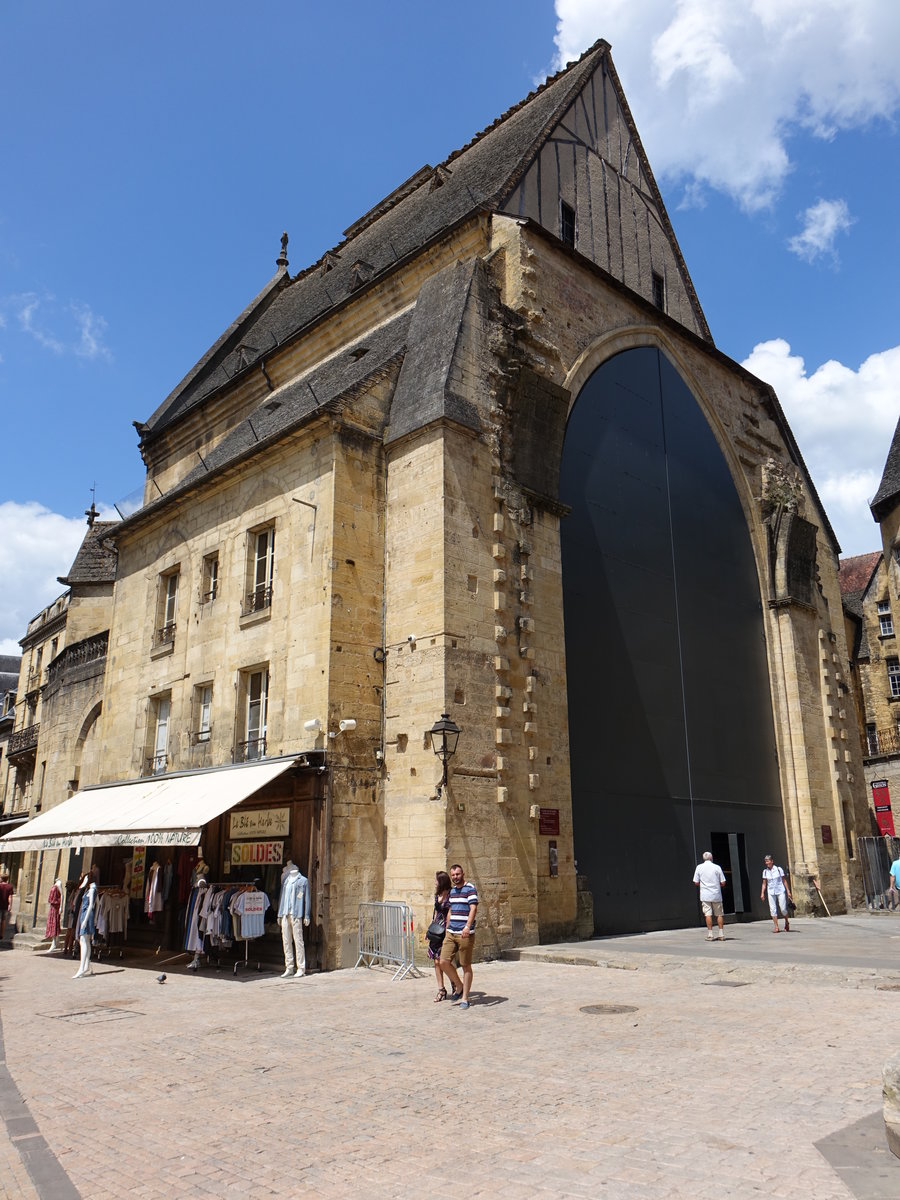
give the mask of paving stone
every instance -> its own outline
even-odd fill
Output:
[[[69,964],[38,956],[13,955],[0,992],[7,1070],[24,1108],[12,1115],[28,1120],[78,1195],[95,1200],[255,1196],[388,1197],[427,1194],[433,1185],[428,1167],[450,1103],[466,1103],[466,1195],[499,1198],[567,1196],[657,1200],[728,1195],[731,1200],[806,1193],[820,1200],[875,1200],[900,1193],[900,1162],[853,1136],[881,1105],[881,1065],[894,1045],[900,993],[876,990],[890,974],[900,923],[870,927],[823,923],[804,943],[818,949],[773,963],[758,930],[737,930],[731,960],[711,964],[683,930],[654,952],[616,948],[636,969],[610,970],[548,961],[495,962],[476,966],[473,1007],[465,1014],[433,1001],[429,977],[392,983],[387,972],[359,970],[310,977],[303,989],[276,988],[266,976],[173,976],[161,990],[151,970],[97,971],[89,998],[70,977]],[[41,1197],[5,1124],[0,1124],[0,1200]],[[65,1016],[111,1005],[130,1009],[131,1020],[78,1023]],[[730,989],[705,985],[720,973],[737,972],[748,986]],[[581,1009],[599,1005],[633,1006],[634,1012],[590,1014]],[[888,966],[867,967],[862,945]],[[771,1120],[773,1090],[786,1119]],[[841,1130],[855,1157],[842,1158]]]

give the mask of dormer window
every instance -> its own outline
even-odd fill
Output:
[[[561,200],[560,203],[560,239],[566,245],[574,248],[576,243],[576,217],[574,208],[566,202]]]
[[[652,301],[655,307],[665,312],[665,288],[663,275],[653,271],[652,276]]]

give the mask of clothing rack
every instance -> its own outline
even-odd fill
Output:
[[[107,929],[105,934],[95,933],[93,940],[94,949],[91,954],[99,961],[105,952],[109,956],[114,949],[118,949],[120,959],[124,957],[124,946],[126,939],[125,930],[112,932]],[[95,926],[99,912],[100,898],[105,895],[110,896],[120,896],[127,901],[129,896],[122,887],[117,885],[105,885],[97,887],[98,897],[97,902],[98,912],[95,916]],[[121,941],[112,942],[112,938],[121,938]],[[127,928],[127,915],[125,921]]]
[[[242,893],[260,891],[254,883],[236,883],[232,881],[209,881],[204,878],[204,889],[211,894],[220,891],[232,891],[236,893]],[[211,948],[201,952],[186,950],[159,962],[160,967],[187,958],[192,959],[199,958],[201,953],[205,954],[208,962],[214,962],[218,970],[222,965],[222,955],[212,953]],[[237,971],[240,966],[249,967],[248,954],[250,939],[234,937],[233,941],[243,941],[245,949],[244,959],[235,961],[232,974],[237,975]],[[199,878],[191,890],[195,891],[200,885]],[[256,969],[261,972],[261,962],[257,960]],[[204,930],[203,939],[205,945],[208,937]],[[157,948],[157,955],[161,948]]]

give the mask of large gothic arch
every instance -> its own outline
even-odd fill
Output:
[[[560,497],[572,510],[561,526],[575,851],[579,872],[587,876],[594,899],[595,928],[607,932],[672,927],[696,922],[698,913],[692,870],[702,851],[711,848],[729,876],[726,908],[737,913],[759,912],[757,867],[765,852],[783,853],[784,829],[758,570],[746,513],[720,443],[686,382],[658,346],[624,347],[588,374],[570,411],[562,460]]]

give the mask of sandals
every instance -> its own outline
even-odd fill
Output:
[[[439,989],[434,998],[435,1003],[443,1001],[447,998],[447,992],[445,988]]]

